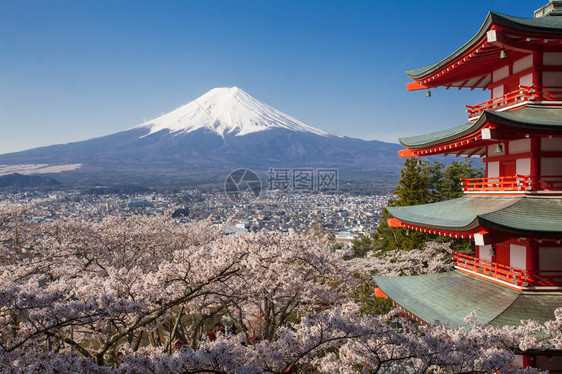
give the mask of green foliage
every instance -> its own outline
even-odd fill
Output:
[[[473,168],[469,159],[464,159],[460,161],[452,161],[444,171],[438,188],[436,191],[435,201],[443,201],[459,197],[463,195],[462,186],[460,182],[461,179],[482,178],[486,175],[482,168]]]
[[[430,180],[426,162],[418,162],[418,159],[414,158],[410,158],[405,161],[403,169],[401,171],[401,178],[396,189],[395,194],[398,198],[393,204],[399,206],[406,206],[422,204],[429,202],[430,197],[427,192],[428,192],[430,185]]]
[[[365,235],[357,239],[353,240],[352,245],[352,254],[350,258],[357,257],[363,257],[370,251],[374,249],[373,247],[378,242],[374,242],[373,236]],[[386,208],[385,211],[386,213]]]
[[[392,301],[386,298],[373,297],[373,292],[376,285],[373,280],[363,280],[353,291],[351,295],[354,301],[361,304],[361,313],[369,315],[386,314],[393,308]]]
[[[410,158],[405,161],[401,174],[401,178],[395,192],[397,199],[389,201],[389,206],[407,206],[431,203],[461,197],[463,194],[461,178],[479,178],[484,176],[484,169],[473,167],[471,159],[465,159],[458,161],[452,161],[445,167],[443,163],[439,161],[432,162],[415,158]],[[466,250],[472,247],[468,239],[457,239],[437,236],[403,228],[392,228],[388,226],[387,219],[392,217],[389,212],[385,209],[381,217],[381,222],[373,236],[359,239],[353,242],[352,250],[355,257],[362,257],[372,249],[392,250],[400,248],[406,250],[421,248],[426,241],[433,240],[441,242],[452,242],[452,248],[456,250]]]
[[[381,249],[385,251],[399,249],[410,250],[423,247],[424,242],[431,240],[436,236],[425,233],[404,228],[392,228],[388,226],[387,219],[392,217],[386,208],[381,217],[381,222],[372,238],[372,250]]]

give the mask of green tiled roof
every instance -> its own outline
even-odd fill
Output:
[[[537,18],[524,18],[509,16],[494,12],[490,12],[476,35],[456,51],[441,61],[430,65],[407,71],[407,75],[413,79],[419,79],[440,68],[450,63],[484,37],[491,25],[499,25],[527,32],[555,34],[562,34],[562,17],[549,16]]]
[[[553,314],[554,310],[562,306],[562,294],[553,292],[546,293],[542,292],[528,293],[525,292],[520,294],[512,304],[506,310],[491,321],[489,323],[496,326],[513,325],[519,325],[521,320],[528,319],[533,319],[539,322],[543,322],[554,319]]]
[[[388,211],[402,222],[433,228],[442,228],[457,231],[467,231],[478,227],[477,217],[480,215],[497,211],[516,203],[521,198],[511,197],[472,197],[467,196],[459,198],[435,203],[411,206],[387,207]]]
[[[438,144],[436,141],[441,141],[449,139],[454,139],[474,132],[477,127],[475,127],[475,123],[472,122],[442,131],[416,136],[402,138],[398,139],[401,144],[409,148],[419,148],[426,147],[431,145]]]
[[[554,318],[554,310],[562,305],[562,293],[536,292],[521,292],[484,280],[454,270],[450,272],[426,275],[393,277],[375,276],[374,280],[384,293],[399,305],[427,323],[432,323],[437,320],[443,322],[448,322],[454,327],[465,326],[464,318],[473,311],[479,309],[477,319],[479,323],[498,326],[519,324],[521,320],[533,319],[541,323]]]
[[[483,121],[488,122],[492,122],[508,126],[537,130],[562,130],[562,107],[557,107],[533,105],[527,105],[517,110],[499,112],[486,110],[483,115]]]
[[[402,138],[399,139],[400,143],[408,148],[423,148],[437,145],[457,139],[475,132],[482,127],[488,122],[493,122],[502,125],[524,129],[535,130],[562,131],[562,107],[543,106],[533,105],[527,105],[519,109],[501,112],[485,110],[477,121],[458,126],[453,128],[441,131],[417,136]]]
[[[554,235],[562,234],[562,198],[538,197],[523,196],[519,197],[484,196],[465,196],[456,199],[435,203],[411,206],[387,207],[390,214],[405,223],[431,228],[455,231],[470,231],[480,226],[498,229],[509,232]]]
[[[562,198],[534,197],[526,197],[520,199],[515,203],[502,209],[479,215],[479,220],[480,224],[486,227],[495,228],[507,231],[524,233],[529,232],[544,234],[552,234],[556,235],[562,233]]]

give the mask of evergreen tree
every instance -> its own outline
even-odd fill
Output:
[[[463,195],[461,179],[480,178],[485,177],[483,168],[474,168],[471,163],[470,159],[464,159],[460,161],[453,161],[450,163],[442,174],[441,180],[436,191],[436,201],[442,201],[460,197]]]
[[[401,171],[401,177],[395,192],[397,199],[389,201],[389,206],[407,206],[431,203],[456,198],[463,195],[461,178],[477,178],[485,176],[482,168],[475,168],[469,158],[459,161],[451,161],[445,169],[441,161],[431,162],[417,158],[410,158],[405,160],[403,169]],[[370,250],[376,249],[393,250],[398,248],[408,250],[422,247],[426,241],[433,240],[444,242],[452,242],[452,247],[458,250],[471,247],[469,239],[457,239],[427,234],[419,231],[402,228],[392,228],[388,226],[387,219],[392,217],[386,208],[381,216],[381,222],[377,228],[377,232],[371,237],[365,237],[354,241],[352,249],[354,256],[362,257]]]
[[[434,176],[436,171],[440,171],[440,166],[436,164],[431,164],[418,158],[410,158],[405,160],[403,169],[401,171],[401,178],[394,194],[399,198],[389,201],[389,206],[406,206],[423,204],[431,202],[432,193],[431,189],[436,182]],[[381,217],[381,222],[372,240],[371,248],[390,250],[401,248],[405,250],[409,250],[421,247],[428,238],[428,234],[403,228],[392,228],[388,226],[387,219],[392,217],[386,208]]]
[[[401,178],[394,194],[399,198],[392,204],[398,206],[406,206],[424,204],[430,201],[429,191],[430,183],[430,174],[428,168],[428,162],[419,160],[419,158],[410,158],[405,161],[403,169],[401,171]]]

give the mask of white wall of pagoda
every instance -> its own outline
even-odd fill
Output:
[[[530,138],[526,138],[508,141],[498,142],[502,145],[501,150],[494,144],[488,145],[484,161],[487,163],[486,174],[488,178],[496,178],[501,176],[516,175],[514,174],[525,176],[532,174],[532,160],[530,156],[534,157],[538,157],[535,152],[551,152],[538,160],[536,174],[542,177],[548,177],[544,180],[559,180],[562,175],[562,157],[550,157],[553,156],[562,156],[562,138],[550,138],[542,137],[537,145],[537,149],[533,150]],[[506,164],[512,163],[511,173],[506,173]]]
[[[523,239],[525,240],[511,239],[504,242],[498,243],[491,245],[477,245],[476,250],[475,257],[485,261],[497,263],[525,271],[557,271],[562,276],[562,256],[560,256],[562,249],[562,243],[558,245],[556,241],[549,241],[542,245],[535,240]]]
[[[538,52],[538,56],[534,56],[532,53],[493,71],[491,75],[491,81],[488,87],[491,92],[491,99],[495,99],[501,97],[505,94],[512,92],[518,89],[517,84],[524,86],[538,85],[548,91],[548,88],[554,89],[553,93],[559,96],[562,85],[562,52]]]
[[[542,76],[542,85],[545,87],[558,87],[562,86],[562,71],[543,71]],[[562,53],[558,52],[543,52],[543,66],[548,67],[558,66],[562,66]]]
[[[498,177],[500,176],[499,165],[499,161],[494,161],[496,162],[488,162],[487,167],[487,177],[490,178]]]
[[[549,176],[562,176],[562,157],[542,157],[540,163],[541,175],[546,177]],[[562,138],[541,138],[541,151],[546,152],[562,152]]]
[[[498,85],[493,83],[495,83],[501,81],[509,76],[509,70],[510,72],[509,66],[505,66],[503,67],[498,69],[492,72],[492,87],[493,85],[492,92],[492,96],[493,98],[502,96],[504,93],[504,87],[503,83]]]
[[[509,259],[510,263],[508,265],[514,268],[523,270],[527,270],[526,261],[527,253],[527,247],[523,245],[510,244],[510,248]]]
[[[546,176],[558,176],[562,175],[562,158],[554,158],[546,157],[541,159],[541,175]]]
[[[492,261],[491,251],[493,246],[489,245],[480,245],[482,246],[477,246],[477,257],[483,260],[488,261]]]
[[[543,65],[546,66],[562,66],[562,52],[543,52]]]
[[[541,138],[541,150],[544,151],[562,151],[562,138]]]
[[[518,154],[528,152],[532,151],[531,150],[531,146],[530,139],[517,139],[519,140],[515,140],[509,141],[508,146],[509,154]]]

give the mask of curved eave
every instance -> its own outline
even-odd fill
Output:
[[[562,198],[534,198],[528,197],[517,200],[517,203],[500,210],[480,215],[478,219],[482,226],[492,229],[520,234],[529,234],[547,236],[560,236],[562,233]]]
[[[555,16],[536,18],[524,18],[509,16],[494,12],[490,12],[487,16],[483,24],[475,36],[453,53],[444,59],[436,63],[405,72],[412,79],[418,81],[436,73],[440,70],[446,67],[462,56],[471,49],[486,40],[486,33],[494,26],[502,27],[526,33],[531,33],[535,35],[554,35],[558,37],[562,35],[562,17],[555,17]]]
[[[444,59],[436,63],[407,71],[406,73],[411,79],[418,80],[422,79],[427,76],[448,65],[462,55],[472,47],[479,43],[486,34],[492,24],[492,20],[495,13],[489,12],[483,24],[475,36],[453,53]]]
[[[465,197],[436,203],[402,207],[387,207],[389,213],[405,226],[413,228],[417,230],[435,232],[444,235],[450,235],[450,233],[470,233],[490,229],[530,236],[560,236],[562,232],[562,198],[526,197]]]
[[[521,320],[533,319],[540,323],[553,319],[555,309],[562,305],[562,293],[538,292],[521,292],[454,270],[450,272],[424,275],[395,277],[375,276],[374,279],[378,287],[399,306],[413,314],[426,323],[432,323],[437,320],[443,322],[449,322],[452,327],[466,326],[464,319],[467,315],[478,309],[477,319],[479,323],[497,326],[514,325],[519,325]]]
[[[482,127],[483,123],[479,120],[478,121],[469,123],[452,128],[432,133],[409,137],[401,138],[398,139],[400,143],[407,148],[412,149],[421,149],[444,144],[464,137],[474,133]]]
[[[455,232],[470,232],[479,228],[478,216],[482,214],[489,213],[499,210],[516,203],[519,198],[507,197],[464,197],[435,203],[411,206],[397,207],[388,207],[387,209],[392,216],[407,224],[431,229]]]
[[[402,145],[411,150],[418,150],[427,149],[433,147],[444,147],[467,138],[473,139],[480,136],[480,130],[491,123],[517,129],[521,131],[533,131],[553,133],[558,133],[562,134],[562,107],[553,107],[533,105],[526,105],[525,107],[515,110],[502,112],[485,110],[478,120],[446,130],[412,137],[400,138],[399,141]],[[440,153],[439,150],[430,154]],[[459,146],[456,145],[449,148],[455,148]]]
[[[485,110],[483,116],[484,123],[489,122],[514,128],[526,130],[554,132],[558,132],[562,131],[562,107],[555,107],[536,105],[527,105],[520,109],[502,112]]]

